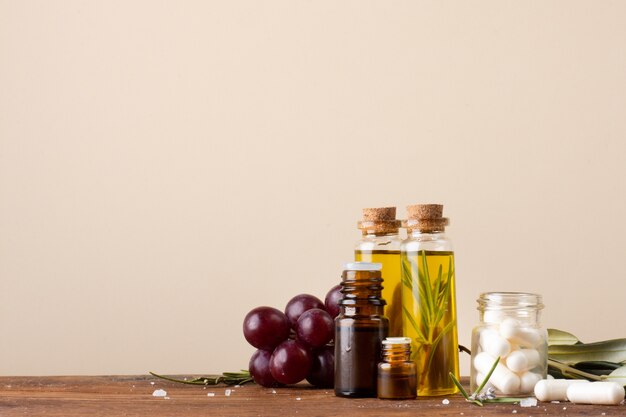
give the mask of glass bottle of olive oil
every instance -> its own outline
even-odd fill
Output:
[[[449,376],[450,371],[459,378],[458,342],[456,313],[454,256],[451,241],[443,234],[449,219],[442,217],[443,206],[434,204],[407,206],[408,217],[404,225],[407,229],[408,237],[401,245],[401,264],[403,323],[403,334],[412,339],[412,359],[416,362],[418,373],[417,392],[418,396],[450,395],[459,391]]]
[[[363,219],[357,223],[358,227],[362,232],[362,238],[355,246],[355,260],[362,262],[381,263],[383,282],[382,298],[386,301],[385,314],[389,320],[389,337],[402,337],[402,312],[400,248],[402,241],[399,235],[401,221],[396,219],[396,207],[385,207],[381,208],[363,208]]]

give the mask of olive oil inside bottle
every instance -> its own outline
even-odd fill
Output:
[[[418,368],[418,396],[446,395],[459,392],[449,376],[449,372],[459,377],[457,324],[456,317],[454,255],[452,251],[427,251],[402,252],[401,262],[402,279],[403,333],[413,340],[411,356]]]

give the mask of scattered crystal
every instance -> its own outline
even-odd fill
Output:
[[[301,399],[301,397],[296,397],[296,401],[300,401]]]
[[[225,396],[230,396],[232,391],[230,390],[232,389],[226,389],[225,392]]]
[[[276,394],[277,393],[275,389],[272,389],[271,393],[274,394]]]
[[[213,392],[208,392],[207,395],[209,397],[214,397],[215,395],[215,393]]]
[[[156,389],[158,390],[153,390],[155,391],[151,394],[155,397],[164,397],[168,394],[167,393],[165,390],[161,389]]]
[[[150,382],[151,385],[155,385],[155,382]]]
[[[517,410],[513,410],[512,413],[515,414],[517,413]]]
[[[443,399],[445,400],[442,400],[442,404],[445,405],[447,405],[451,402],[447,399]]]
[[[537,406],[537,400],[536,398],[528,397],[530,398],[525,398],[521,399],[520,404],[521,407],[532,407]]]

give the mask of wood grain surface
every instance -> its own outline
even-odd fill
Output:
[[[626,406],[595,406],[566,403],[540,403],[535,407],[522,407],[510,404],[491,404],[481,407],[466,403],[460,395],[404,401],[395,401],[372,399],[345,399],[336,397],[332,390],[315,389],[306,385],[272,390],[251,384],[240,387],[213,386],[203,387],[185,385],[167,382],[148,376],[63,376],[59,377],[0,377],[0,416],[169,416],[382,416],[414,416],[418,415],[467,417],[498,416],[534,417],[539,416],[626,416]],[[153,392],[158,389],[167,391],[167,397],[153,397]],[[449,404],[444,404],[444,399],[449,400]],[[230,395],[225,395],[230,388]]]

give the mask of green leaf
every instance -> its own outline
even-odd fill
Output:
[[[597,361],[601,361],[619,363],[626,361],[626,338],[622,339],[616,339],[592,343],[582,343],[571,345],[550,345],[548,348],[548,357],[563,363],[572,365],[580,362]]]
[[[204,386],[209,385],[216,385],[222,383],[229,385],[241,385],[254,381],[249,371],[242,370],[241,372],[227,372],[220,375],[211,375],[203,376],[191,379],[178,379],[154,373],[155,372],[148,372],[153,376],[165,380],[178,383],[190,385],[200,385]]]
[[[620,368],[622,365],[618,363],[609,362],[603,361],[584,361],[571,366],[579,370],[596,375],[607,375],[616,369]]]
[[[548,345],[573,345],[581,343],[577,337],[570,333],[561,330],[555,329],[548,329]]]
[[[482,402],[476,399],[471,398],[466,391],[462,385],[458,380],[455,375],[451,372],[449,372],[449,376],[451,380],[452,380],[454,384],[459,390],[461,394],[465,399],[467,401],[475,404],[482,407],[483,406]]]
[[[549,373],[556,378],[575,379],[585,379],[593,381],[598,381],[602,380],[602,377],[576,369],[566,364],[550,358],[547,361],[549,369]]]
[[[425,250],[422,250],[418,256],[418,259],[421,255],[422,266],[423,270],[419,280],[423,282],[425,290],[424,296],[420,301],[423,303],[428,305],[428,309],[430,313],[433,313],[433,298],[431,288],[430,277],[430,273],[428,268],[426,252]],[[430,314],[430,316],[434,316],[434,314]]]
[[[412,316],[405,306],[401,307],[403,308],[404,316],[406,317],[417,334],[416,340],[420,343],[426,343],[426,339],[424,335]]]
[[[430,369],[436,348],[445,334],[451,331],[456,323],[456,320],[452,320],[446,325],[438,335],[434,341],[433,341],[426,368]]]

